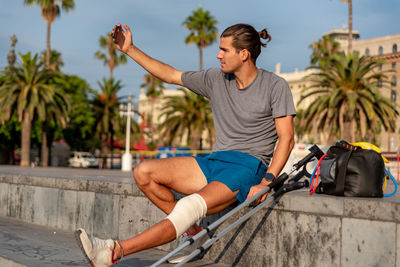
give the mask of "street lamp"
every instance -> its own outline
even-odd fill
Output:
[[[132,171],[132,156],[130,153],[130,138],[131,122],[131,118],[134,114],[134,112],[132,109],[132,103],[131,105],[132,100],[132,96],[128,94],[128,101],[127,105],[120,104],[120,115],[122,116],[126,116],[127,118],[126,133],[126,139],[125,152],[122,157],[122,171]]]

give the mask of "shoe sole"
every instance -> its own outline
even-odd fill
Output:
[[[169,262],[167,263],[174,264],[179,263],[184,260],[187,256],[183,256],[175,259],[170,260],[166,260]]]
[[[79,229],[75,231],[74,236],[75,234],[75,238],[77,242],[77,243],[83,254],[87,260],[91,265],[92,267],[96,267],[95,266],[92,262],[88,257],[83,246],[82,242],[80,238],[80,236],[82,233],[83,232]]]

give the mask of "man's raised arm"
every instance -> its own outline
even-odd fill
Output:
[[[132,33],[127,25],[123,24],[123,26],[126,32],[123,31],[121,24],[119,24],[112,28],[111,35],[115,38],[113,38],[117,49],[126,54],[130,57],[147,71],[158,78],[167,83],[172,84],[183,85],[181,78],[183,72],[175,69],[171,66],[157,60],[149,56],[143,52],[134,45],[132,41]]]

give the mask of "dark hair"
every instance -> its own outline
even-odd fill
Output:
[[[268,33],[267,29],[264,29],[259,32],[256,31],[252,25],[246,24],[236,24],[229,27],[221,34],[221,38],[233,36],[232,44],[238,53],[241,49],[245,49],[249,51],[251,55],[251,60],[256,64],[256,60],[261,52],[261,46],[264,47],[266,46],[266,43],[261,42],[260,38],[267,40],[268,43],[271,39],[271,37]]]

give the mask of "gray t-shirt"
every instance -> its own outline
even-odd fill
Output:
[[[213,151],[238,151],[247,153],[256,157],[268,166],[273,154],[276,142],[278,138],[274,122],[274,118],[290,115],[295,115],[296,112],[291,91],[286,81],[282,78],[266,70],[259,69],[256,77],[250,85],[243,89],[239,89],[233,74],[224,74],[221,69],[213,68],[202,71],[190,71],[182,73],[182,79],[184,86],[196,93],[210,99],[213,115],[215,130],[216,141]]]

